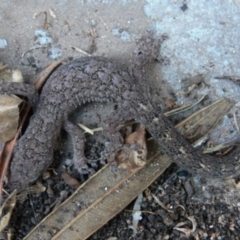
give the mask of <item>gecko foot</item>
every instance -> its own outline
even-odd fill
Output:
[[[70,160],[73,162],[74,166],[80,174],[84,174],[91,175],[95,173],[95,170],[91,167],[89,167],[87,163],[88,161],[88,159],[84,157],[80,157],[82,158],[80,159],[76,157],[72,157],[74,158]]]
[[[103,159],[107,159],[108,162],[112,164],[116,163],[115,162],[115,157],[116,153],[122,149],[123,147],[123,143],[119,142],[117,144],[114,140],[114,142],[108,142],[105,144],[105,148],[101,154],[101,158]]]

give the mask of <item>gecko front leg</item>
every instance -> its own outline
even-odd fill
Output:
[[[8,82],[1,80],[0,81],[0,94],[8,94],[6,95],[14,94],[19,95],[25,97],[27,97],[29,101],[32,106],[36,106],[36,105],[38,101],[39,95],[37,91],[34,87],[34,86],[29,84],[23,83],[12,82]]]

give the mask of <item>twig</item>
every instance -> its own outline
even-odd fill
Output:
[[[8,67],[7,63],[6,65],[2,65],[0,68],[0,71],[4,70]]]
[[[23,58],[27,52],[37,49],[41,48],[45,48],[48,46],[44,46],[38,45],[36,46],[34,46],[22,53],[21,58]]]
[[[70,45],[70,47],[79,52],[90,57],[92,56],[92,55],[84,51],[77,47]]]
[[[151,212],[151,211],[137,210],[130,210],[126,209],[123,211],[127,212],[131,212],[132,213],[136,212],[147,213],[154,215],[158,213]]]
[[[52,72],[61,62],[60,60],[54,62],[46,68],[44,72],[34,84],[34,87],[38,90],[39,90],[48,77]]]
[[[239,132],[239,128],[237,122],[236,116],[235,113],[233,113],[234,121],[235,126],[238,132]]]

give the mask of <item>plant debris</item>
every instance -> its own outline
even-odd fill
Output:
[[[1,118],[0,125],[0,142],[3,143],[8,141],[12,139],[15,135],[17,131],[19,120],[19,107],[23,100],[17,97],[14,97],[2,95],[0,97],[0,120]]]
[[[16,191],[13,191],[8,197],[2,205],[1,207],[0,205],[0,232],[4,232],[2,231],[8,226],[12,213],[13,210],[16,204]]]

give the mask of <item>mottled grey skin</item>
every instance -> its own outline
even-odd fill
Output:
[[[65,65],[60,66],[50,77],[43,88],[38,102],[35,108],[35,112],[25,133],[18,141],[15,149],[11,167],[11,174],[9,184],[11,189],[21,189],[33,182],[42,174],[51,163],[53,158],[53,146],[62,128],[69,132],[73,139],[74,151],[74,163],[78,170],[87,169],[86,162],[83,152],[84,148],[83,143],[82,132],[74,125],[68,121],[68,114],[73,111],[76,107],[80,106],[87,102],[114,102],[118,105],[117,112],[109,116],[102,124],[104,130],[104,134],[109,138],[110,142],[107,152],[111,154],[116,150],[122,147],[122,139],[120,135],[116,130],[116,126],[123,122],[134,118],[145,125],[147,129],[165,153],[169,155],[173,161],[183,168],[196,175],[209,178],[218,178],[229,177],[237,174],[240,170],[240,149],[238,149],[230,155],[222,158],[205,155],[198,151],[192,148],[182,136],[176,132],[170,121],[152,104],[149,88],[143,66],[157,59],[158,50],[160,41],[147,38],[143,41],[140,41],[136,56],[135,62],[131,68],[125,68],[115,62],[105,58],[97,57],[84,57],[73,61]],[[0,92],[9,94],[12,93],[28,96],[33,103],[37,101],[36,93],[32,87],[26,84],[5,83],[0,82]]]

